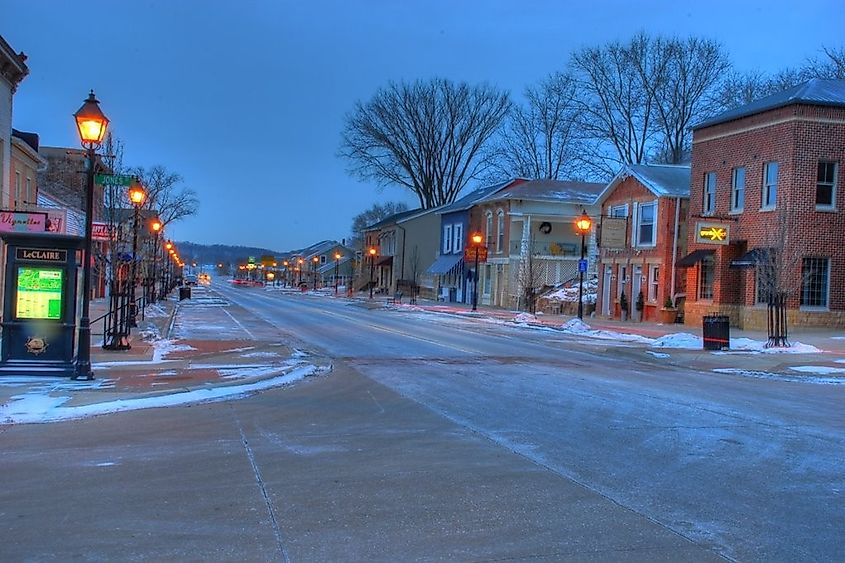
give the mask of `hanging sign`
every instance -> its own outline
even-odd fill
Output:
[[[696,225],[696,242],[707,244],[714,244],[725,245],[729,244],[729,225],[716,223],[704,222],[698,222]]]
[[[47,213],[7,211],[0,211],[0,232],[39,232],[44,233],[47,229]]]

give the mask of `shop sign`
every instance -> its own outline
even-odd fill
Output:
[[[696,242],[706,244],[714,244],[725,245],[729,244],[729,225],[725,224],[705,222],[698,222],[696,225]]]

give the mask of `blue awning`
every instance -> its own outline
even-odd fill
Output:
[[[434,262],[425,272],[429,274],[441,275],[447,273],[460,264],[463,258],[463,254],[451,254],[447,255],[440,255]]]

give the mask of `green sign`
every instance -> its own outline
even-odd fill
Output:
[[[249,258],[248,256],[248,263],[251,264],[255,264],[256,262],[256,260],[254,256],[250,256]]]
[[[62,303],[64,284],[64,270],[55,268],[27,267],[19,267],[18,272],[16,306],[16,319],[41,319],[60,320],[62,316]]]
[[[130,186],[135,178],[129,175],[119,175],[97,174],[95,177],[96,183],[105,186],[123,186],[127,187]]]

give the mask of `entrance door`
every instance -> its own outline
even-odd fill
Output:
[[[634,317],[639,320],[642,313],[641,311],[637,312],[635,305],[642,287],[642,266],[638,265],[633,267],[632,282],[632,292],[630,302],[633,306],[632,308]]]
[[[602,296],[602,314],[607,317],[610,317],[612,313],[611,290],[612,272],[612,265],[605,265],[604,274]]]

